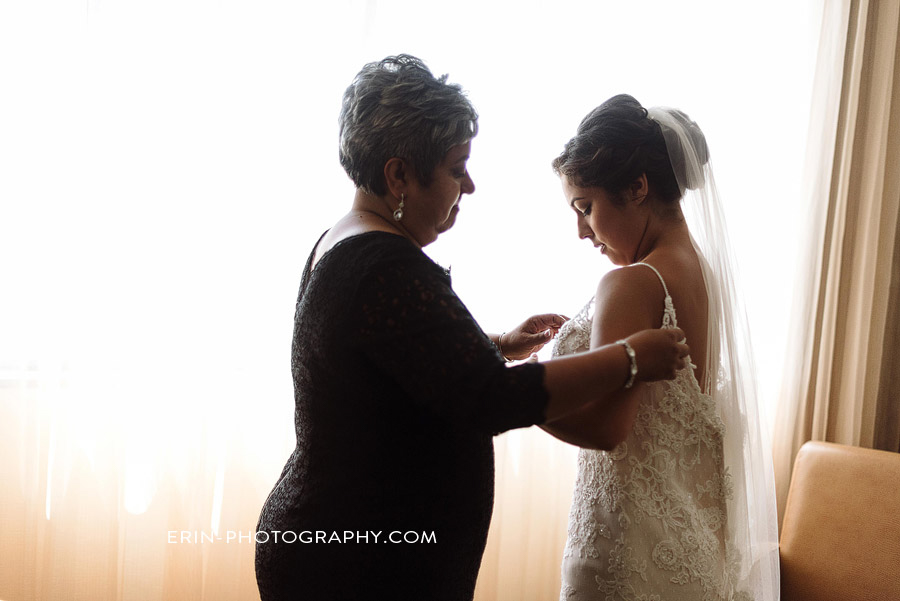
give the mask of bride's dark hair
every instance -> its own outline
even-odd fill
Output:
[[[677,202],[683,193],[678,184],[660,125],[649,117],[646,109],[633,96],[622,94],[611,98],[593,110],[582,120],[574,137],[567,142],[562,153],[551,164],[557,175],[568,177],[575,184],[582,187],[600,187],[613,194],[614,198],[642,174],[646,174],[650,191],[663,203]],[[697,158],[704,164],[708,159],[708,149],[702,131],[681,112],[681,117],[690,124],[688,130],[698,151],[703,154]],[[675,157],[676,168],[682,168]]]

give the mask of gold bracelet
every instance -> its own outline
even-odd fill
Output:
[[[506,334],[506,332],[504,332],[498,336],[497,343],[497,347],[503,359],[507,362],[512,362],[513,360],[507,357],[503,351],[502,346],[502,336]]]

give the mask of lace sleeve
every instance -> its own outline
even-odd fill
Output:
[[[543,365],[528,364],[507,368],[497,350],[452,289],[448,275],[422,252],[403,239],[389,243],[390,248],[361,279],[357,295],[359,321],[353,334],[354,344],[380,372],[393,381],[415,402],[427,406],[438,415],[495,433],[543,422],[548,396],[543,386]]]

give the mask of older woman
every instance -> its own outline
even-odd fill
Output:
[[[340,119],[340,161],[358,188],[351,208],[319,241],[306,264],[296,309],[292,363],[295,388],[297,446],[262,510],[258,526],[256,566],[261,599],[471,599],[493,507],[493,434],[562,417],[589,402],[603,407],[612,394],[633,381],[672,377],[687,353],[679,332],[646,331],[615,344],[564,360],[507,367],[505,358],[524,358],[544,344],[563,322],[558,316],[536,316],[500,338],[485,334],[452,290],[449,275],[420,250],[454,225],[462,197],[475,191],[466,164],[477,129],[477,114],[459,88],[433,76],[417,58],[403,55],[366,65],[345,92]]]

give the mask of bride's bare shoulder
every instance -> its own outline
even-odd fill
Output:
[[[662,289],[658,276],[650,269],[645,266],[637,265],[632,265],[612,270],[604,275],[598,284],[595,297],[597,306],[612,306],[637,308],[646,306],[655,308],[657,299],[662,300],[663,296]]]
[[[689,244],[684,245],[671,246],[649,255],[644,262],[653,266],[671,291],[675,289],[695,289],[704,290],[703,277],[699,259],[694,248]],[[642,268],[649,271],[647,267]]]

